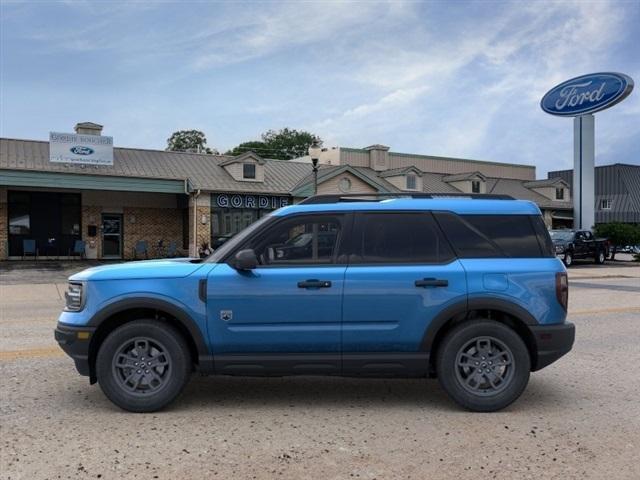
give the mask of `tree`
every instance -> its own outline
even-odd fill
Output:
[[[167,151],[171,151],[188,152],[212,154],[217,152],[206,145],[207,141],[204,132],[197,130],[181,130],[173,133],[169,139],[167,139]]]
[[[253,151],[257,154],[264,157],[271,157],[267,154],[268,150],[264,142],[260,141],[249,141],[242,143],[230,150],[225,153],[225,155],[229,155],[236,156],[244,153],[248,151]]]
[[[245,142],[232,149],[227,152],[228,155],[237,155],[252,150],[259,155],[263,157],[285,160],[287,160],[307,155],[309,148],[315,140],[321,144],[321,139],[317,136],[311,133],[304,131],[298,131],[294,129],[285,128],[278,131],[270,130],[261,135],[262,141],[255,141]]]
[[[596,236],[608,238],[612,246],[611,260],[615,258],[616,251],[618,246],[635,245],[640,243],[640,225],[627,224],[618,222],[613,222],[609,223],[595,225],[595,230]]]

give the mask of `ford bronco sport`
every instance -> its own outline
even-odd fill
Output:
[[[150,412],[166,406],[180,394],[193,371],[221,375],[330,375],[388,377],[437,377],[445,391],[462,407],[476,411],[494,411],[508,406],[522,394],[531,373],[548,365],[572,349],[574,326],[566,321],[568,296],[567,272],[555,252],[537,205],[527,201],[470,195],[466,198],[447,198],[434,195],[357,197],[343,196],[314,196],[299,204],[278,209],[228,240],[208,258],[146,261],[91,268],[70,277],[64,311],[60,316],[54,337],[75,362],[78,372],[96,382],[113,403],[132,412]]]

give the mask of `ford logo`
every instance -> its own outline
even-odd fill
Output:
[[[621,101],[631,93],[635,82],[628,76],[618,73],[603,72],[585,75],[568,80],[558,85],[547,92],[542,99],[540,104],[542,109],[549,114],[561,116],[578,116],[596,112],[610,107]]]
[[[90,155],[94,153],[94,151],[92,148],[84,146],[75,146],[71,148],[70,149],[70,150],[73,154],[86,156],[84,155]]]

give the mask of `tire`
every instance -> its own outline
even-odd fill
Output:
[[[133,412],[152,412],[164,408],[177,398],[188,382],[192,367],[192,362],[186,341],[176,329],[164,322],[153,320],[136,320],[117,328],[108,335],[101,345],[96,358],[96,373],[98,382],[105,395],[116,405],[125,410]]]
[[[567,268],[571,267],[573,264],[573,257],[571,253],[565,253],[565,256],[563,262]]]
[[[601,251],[598,252],[595,257],[595,263],[600,265],[605,263],[606,257],[605,252],[601,250]]]
[[[463,408],[478,412],[493,412],[507,407],[521,395],[528,383],[531,368],[529,352],[524,342],[515,331],[503,324],[490,320],[475,320],[463,323],[454,328],[446,335],[437,351],[436,368],[440,384],[450,397]],[[478,374],[477,368],[486,370]],[[497,365],[508,362],[508,365]]]

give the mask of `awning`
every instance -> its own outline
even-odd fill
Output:
[[[0,170],[0,186],[26,187],[62,188],[75,189],[144,192],[186,194],[188,187],[187,182],[183,180],[125,177],[101,175],[95,175],[48,172],[41,172],[29,170]]]

